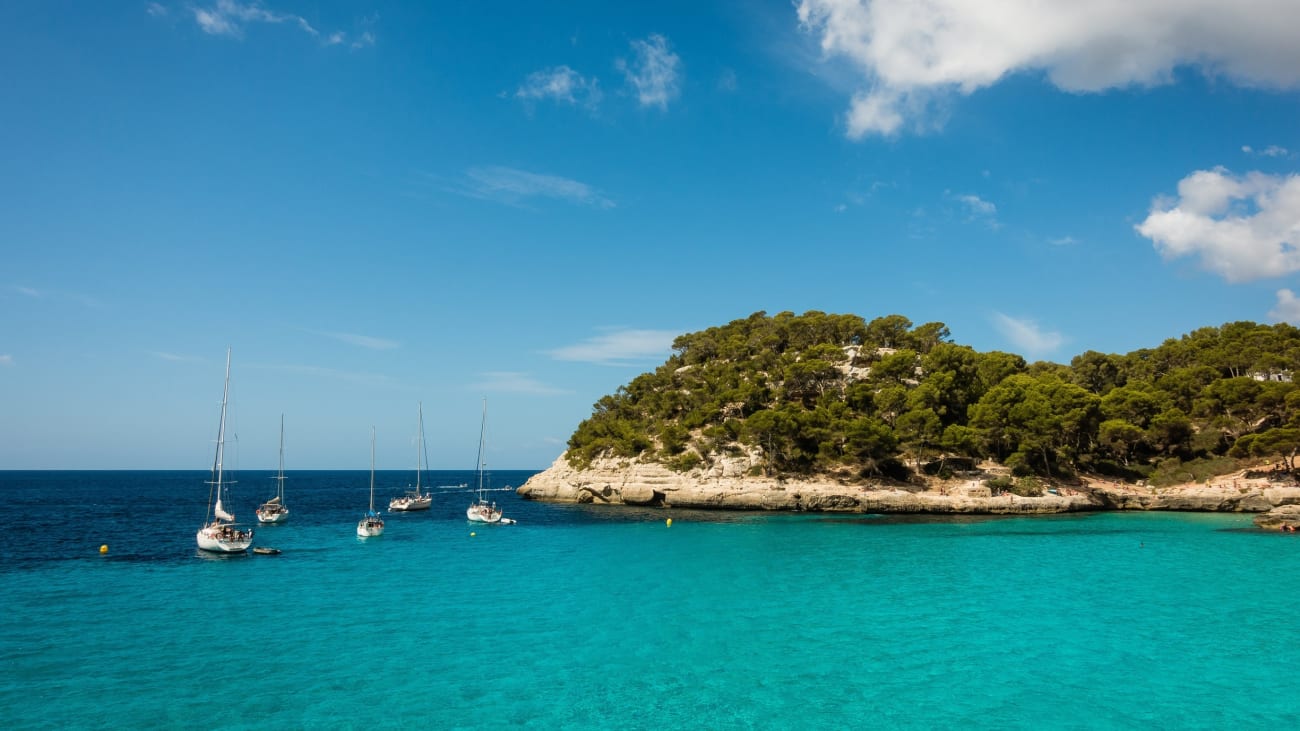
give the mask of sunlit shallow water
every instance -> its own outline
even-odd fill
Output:
[[[386,535],[362,542],[353,531],[367,504],[368,472],[291,473],[288,525],[258,528],[255,544],[281,548],[281,556],[201,557],[193,544],[208,498],[201,473],[0,473],[6,523],[22,527],[0,550],[0,716],[11,728],[826,728],[1271,728],[1300,722],[1296,598],[1300,537],[1253,530],[1249,515],[1139,514],[943,519],[612,509],[526,503],[507,491],[494,493],[517,526],[474,526],[463,520],[469,492],[437,488],[433,511],[389,516]],[[270,490],[265,474],[244,475],[242,517]],[[409,474],[380,473],[381,503],[405,490]],[[470,482],[470,474],[434,472],[434,485]],[[530,473],[497,473],[494,483],[518,485]]]

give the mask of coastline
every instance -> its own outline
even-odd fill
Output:
[[[1075,484],[1052,486],[1053,493],[1037,497],[990,493],[979,478],[931,481],[924,485],[844,484],[828,479],[795,480],[749,476],[745,459],[722,460],[708,469],[679,473],[657,464],[608,459],[594,461],[588,469],[574,470],[561,455],[548,469],[533,476],[515,491],[524,499],[546,502],[736,510],[802,511],[856,513],[974,514],[1001,515],[1046,514],[1093,511],[1178,511],[1264,513],[1280,506],[1300,505],[1300,485],[1234,475],[1219,477],[1206,484],[1192,483],[1161,488],[1128,484],[1085,477]]]

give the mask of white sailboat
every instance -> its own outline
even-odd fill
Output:
[[[277,491],[276,495],[258,507],[256,511],[258,522],[262,524],[276,524],[286,522],[289,512],[284,500],[284,433],[284,418],[282,413],[281,418],[279,463],[279,472],[277,478]]]
[[[370,498],[369,509],[366,515],[357,525],[357,536],[363,538],[383,535],[384,527],[384,522],[374,510],[374,455],[375,433],[372,426],[370,485]]]
[[[228,498],[223,470],[224,450],[224,439],[229,388],[230,364],[230,352],[228,348],[225,379],[216,450],[212,472],[208,512],[203,526],[196,534],[198,549],[217,553],[238,553],[246,551],[253,541],[253,531],[243,529],[236,525],[234,516],[223,508],[223,498]]]
[[[432,494],[421,492],[421,472],[422,466],[427,460],[427,449],[425,448],[422,415],[422,403],[419,403],[419,418],[417,452],[417,463],[416,482],[414,487],[406,492],[403,496],[391,499],[389,506],[390,511],[416,511],[429,509],[432,503]]]
[[[516,521],[503,517],[503,511],[493,502],[487,501],[484,496],[485,488],[485,462],[484,457],[486,410],[486,399],[484,399],[482,415],[477,467],[477,485],[478,499],[467,508],[467,517],[468,521],[495,524],[510,524]]]

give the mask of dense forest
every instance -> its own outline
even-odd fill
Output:
[[[828,475],[845,480],[909,480],[922,471],[946,476],[956,465],[992,458],[1016,474],[1067,477],[1085,472],[1168,484],[1230,471],[1242,459],[1275,458],[1289,470],[1300,443],[1300,394],[1290,375],[1300,368],[1300,329],[1284,324],[1231,323],[1202,329],[1123,356],[1086,351],[1066,365],[1027,361],[1014,353],[979,351],[951,342],[948,327],[936,322],[915,326],[900,314],[873,319],[811,311],[803,314],[759,312],[731,323],[678,337],[667,362],[599,400],[568,442],[567,460],[579,469],[601,456],[657,461],[684,472],[730,453],[757,455],[756,475]]]

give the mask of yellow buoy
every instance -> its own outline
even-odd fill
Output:
[[[471,537],[475,537],[476,535],[476,533],[475,532],[471,532],[470,535]]]
[[[669,518],[666,521],[666,527],[671,527],[672,525],[672,520],[673,519]]]
[[[100,546],[99,551],[102,555],[108,553],[108,545],[104,544]]]

